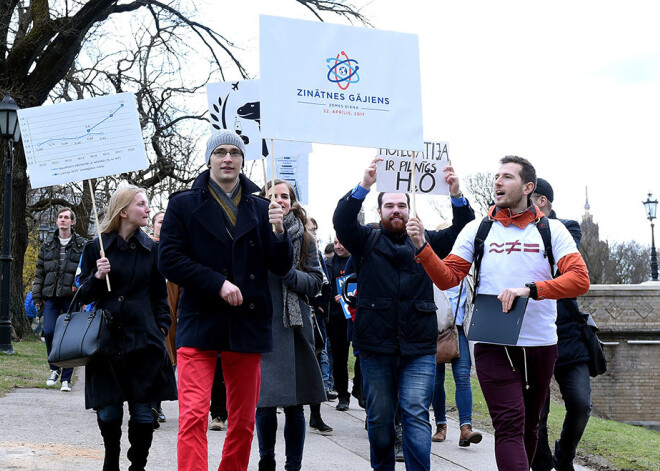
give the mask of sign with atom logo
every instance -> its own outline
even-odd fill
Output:
[[[403,149],[411,151],[424,151],[418,39],[416,35],[325,23],[261,15],[260,26],[261,133],[263,138],[304,142],[311,142],[377,148]]]
[[[350,84],[354,83],[358,83],[360,79],[358,74],[359,68],[358,62],[349,58],[347,54],[343,51],[336,56],[326,59],[329,69],[327,77],[329,81],[337,84],[341,90],[347,90]]]

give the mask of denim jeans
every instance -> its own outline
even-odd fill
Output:
[[[284,407],[285,421],[284,431],[286,460],[284,469],[288,471],[297,471],[301,469],[305,437],[305,418],[302,404]],[[268,456],[275,458],[275,451],[277,424],[277,407],[256,408],[256,426],[259,445],[259,452],[261,458]]]
[[[57,320],[60,315],[67,312],[72,298],[49,298],[44,301],[43,322],[43,334],[47,349],[47,354],[51,353],[55,326]],[[73,368],[63,368],[61,374],[60,381],[71,381],[73,372]],[[60,371],[59,367],[49,363],[50,369],[54,371]]]
[[[461,426],[467,424],[472,424],[472,395],[470,379],[471,362],[469,345],[462,326],[457,326],[460,356],[451,362],[454,381],[456,386],[455,391],[455,398],[456,404],[459,414],[459,421]],[[445,377],[445,363],[437,364],[436,370],[435,387],[432,401],[435,418],[435,424],[447,424],[446,411],[446,397],[444,385]]]
[[[327,373],[328,379],[326,384],[325,377],[324,378],[324,382],[328,388],[334,390],[335,388],[333,370],[333,357],[331,344],[328,337],[326,337],[325,344],[325,351],[327,355],[328,372]]]
[[[407,471],[430,470],[431,436],[431,428],[429,420],[429,408],[435,380],[435,358],[433,354],[414,356],[404,356],[380,354],[361,351],[360,358],[367,411],[368,433],[370,445],[371,465],[375,471],[393,471],[395,467],[395,414],[398,400],[401,411],[401,420],[403,428],[403,449]]]
[[[135,403],[129,402],[129,408],[130,418],[133,422],[140,423],[152,423],[153,419],[151,407],[151,403]],[[98,418],[103,422],[111,422],[123,419],[123,403],[117,403],[99,407],[96,410]]]
[[[573,469],[572,464],[575,457],[577,446],[587,425],[592,408],[590,395],[591,389],[588,365],[586,361],[562,366],[556,367],[554,374],[560,389],[566,408],[566,412],[560,437],[555,443],[555,451],[554,456],[557,470]],[[541,414],[539,426],[539,440],[532,466],[533,471],[548,471],[553,469],[552,454],[548,443],[547,420],[549,411],[550,399],[549,394]]]

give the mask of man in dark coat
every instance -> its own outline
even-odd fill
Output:
[[[179,375],[179,405],[180,411],[178,445],[179,470],[207,470],[207,444],[206,433],[211,392],[218,351],[220,353],[227,393],[228,426],[220,469],[247,469],[255,422],[255,412],[260,390],[260,354],[272,351],[272,305],[268,287],[268,271],[284,277],[292,266],[292,245],[283,224],[283,210],[278,204],[253,195],[260,188],[240,173],[244,162],[245,146],[240,137],[232,131],[222,130],[213,134],[207,142],[206,159],[208,170],[199,175],[191,189],[172,195],[162,227],[159,250],[161,270],[166,277],[183,289],[179,305],[179,318],[177,328],[177,364]]]
[[[339,201],[333,220],[338,239],[361,265],[357,285],[357,309],[353,331],[354,347],[359,350],[367,410],[368,431],[371,453],[371,465],[374,470],[395,470],[395,412],[398,400],[401,411],[403,430],[403,445],[406,467],[430,470],[431,431],[429,409],[434,387],[437,328],[432,282],[423,269],[414,262],[415,247],[406,232],[409,206],[407,193],[380,193],[378,200],[378,212],[381,218],[380,227],[363,226],[356,220],[363,201],[372,185],[376,182],[376,167],[381,158],[377,157],[366,170],[361,183]],[[438,255],[443,257],[449,254],[456,237],[465,224],[474,219],[474,213],[460,191],[458,180],[451,167],[446,167],[445,181],[449,184],[453,213],[453,225],[445,230],[426,232],[429,242]]]
[[[574,469],[573,464],[577,446],[587,425],[592,408],[590,396],[591,388],[588,364],[589,354],[582,332],[581,322],[582,316],[575,298],[557,299],[557,316],[558,356],[555,365],[554,376],[559,386],[566,409],[566,413],[560,437],[555,443],[554,457],[548,443],[547,422],[550,404],[550,395],[548,393],[539,424],[539,438],[535,456],[531,466],[534,471],[548,471],[554,468],[559,471],[570,471]],[[531,199],[548,218],[557,219],[552,206],[554,195],[551,185],[545,179],[539,178]],[[577,221],[560,219],[572,235],[579,250],[581,238],[581,229]]]
[[[58,213],[57,220],[57,229],[51,238],[45,241],[39,251],[32,291],[34,304],[43,308],[43,317],[44,321],[43,334],[47,348],[47,353],[50,354],[56,321],[60,314],[67,312],[75,291],[74,279],[78,265],[86,240],[72,230],[75,223],[75,213],[69,208],[61,208]],[[54,387],[59,377],[61,384],[61,390],[67,392],[71,391],[70,382],[74,368],[66,368],[62,369],[50,363],[50,374],[46,384]]]

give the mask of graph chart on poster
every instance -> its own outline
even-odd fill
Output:
[[[143,169],[148,166],[134,95],[129,92],[114,95],[19,110],[19,120],[31,184],[33,188],[55,185]]]

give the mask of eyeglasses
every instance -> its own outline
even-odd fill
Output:
[[[213,155],[223,158],[228,154],[233,158],[237,158],[242,157],[242,154],[240,150],[235,149],[233,150],[217,149],[212,152]]]
[[[314,227],[308,229],[308,232],[316,234],[315,233],[317,232],[318,228]]]

